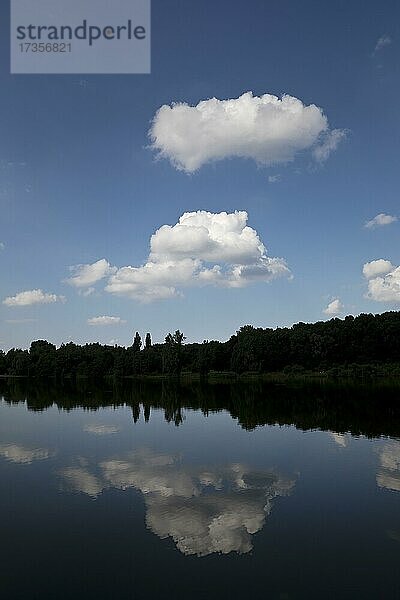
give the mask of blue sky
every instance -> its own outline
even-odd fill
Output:
[[[398,224],[379,219],[369,228],[364,224],[380,214],[399,217],[398,183],[399,127],[399,4],[394,1],[278,2],[221,0],[216,3],[152,0],[152,75],[9,75],[8,7],[1,6],[0,73],[1,80],[0,191],[0,265],[1,269],[0,348],[27,347],[33,339],[44,338],[58,344],[68,340],[131,343],[133,332],[151,332],[155,341],[161,341],[169,330],[182,329],[189,340],[226,339],[243,324],[272,327],[330,318],[324,311],[332,301],[339,300],[330,310],[341,315],[397,309],[400,302]],[[229,138],[221,160],[205,160],[193,174],[175,168],[172,155],[157,160],[147,133],[160,106],[182,101],[192,107],[211,98],[231,101],[250,91],[257,95],[293,96],[307,106],[315,104],[326,115],[330,129],[343,131],[343,138],[322,164],[312,154],[320,140],[285,163],[267,164],[269,146],[263,147],[265,162],[229,155]],[[134,295],[104,291],[117,269],[127,266],[140,267],[148,263],[151,235],[164,225],[174,226],[184,213],[202,210],[211,213],[246,211],[249,225],[268,250],[266,256],[284,259],[292,277],[280,276],[254,282],[242,280],[237,286],[229,278],[236,261],[198,255],[203,269],[219,264],[230,281],[200,286],[197,275],[171,284],[176,291],[171,297],[143,303],[141,289]],[[66,283],[72,265],[92,265],[104,257],[112,271],[92,286],[79,287]],[[20,304],[17,293],[41,289],[48,302]],[[191,112],[182,130],[188,144],[196,144],[196,130],[191,127]],[[102,316],[118,317],[120,322],[89,324],[88,320]],[[374,264],[366,280],[362,265],[380,259],[391,262]],[[168,123],[163,142],[173,134],[173,123]]]

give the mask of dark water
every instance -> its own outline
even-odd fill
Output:
[[[5,600],[112,599],[185,599],[242,598],[261,599],[330,598],[399,598],[400,510],[400,388],[393,384],[305,384],[277,385],[269,383],[217,384],[129,383],[125,385],[38,386],[16,381],[1,383],[0,424],[0,597]]]

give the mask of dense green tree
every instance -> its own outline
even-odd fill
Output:
[[[142,373],[148,375],[155,374],[159,374],[162,372],[162,368],[163,344],[157,344],[146,348],[146,346],[141,353],[141,365]]]
[[[197,353],[196,370],[202,375],[206,375],[209,373],[212,361],[210,342],[206,340],[199,346]]]
[[[5,351],[0,350],[0,375],[3,375],[7,373],[7,367],[6,354],[3,352]]]
[[[31,376],[31,359],[28,350],[12,349],[8,352],[6,356],[7,370],[7,374],[14,376]]]
[[[182,355],[183,353],[182,348],[185,335],[178,330],[176,330],[174,334],[169,333],[166,337],[163,355],[163,372],[172,375],[180,375],[182,368]]]
[[[31,374],[36,376],[47,377],[56,376],[56,346],[44,340],[32,341],[29,352],[31,360]]]

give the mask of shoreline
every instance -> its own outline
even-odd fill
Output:
[[[198,373],[184,372],[179,375],[161,374],[140,374],[120,376],[116,375],[106,375],[100,378],[94,375],[76,377],[72,376],[59,377],[55,376],[5,375],[0,375],[0,380],[10,380],[55,381],[59,382],[68,381],[108,381],[112,380],[121,381],[153,381],[218,382],[230,383],[239,382],[269,381],[279,383],[290,381],[318,380],[323,381],[347,381],[351,380],[364,381],[378,381],[387,380],[400,382],[399,374],[368,372],[360,366],[357,373],[349,369],[342,369],[337,375],[329,372],[314,372],[290,373],[278,372],[264,373],[248,372],[239,374],[232,372],[211,372],[206,375]]]

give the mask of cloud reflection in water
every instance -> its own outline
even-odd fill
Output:
[[[19,464],[30,464],[35,461],[50,458],[54,453],[47,449],[43,448],[30,448],[12,443],[0,444],[0,456],[11,462]]]
[[[400,491],[400,441],[393,440],[384,445],[379,454],[380,468],[377,474],[377,483],[378,487],[385,488],[394,491]]]
[[[76,466],[65,468],[61,473],[69,489],[81,492],[95,498],[107,488],[125,489],[132,488],[140,490],[144,495],[146,507],[146,523],[148,528],[159,537],[163,539],[171,537],[180,551],[186,555],[205,556],[212,553],[248,553],[252,548],[252,535],[261,530],[272,509],[274,498],[291,494],[296,480],[281,475],[275,471],[253,471],[243,465],[218,466],[206,469],[183,464],[179,457],[155,453],[150,450],[139,450],[120,460],[107,460],[91,467],[81,458]]]

